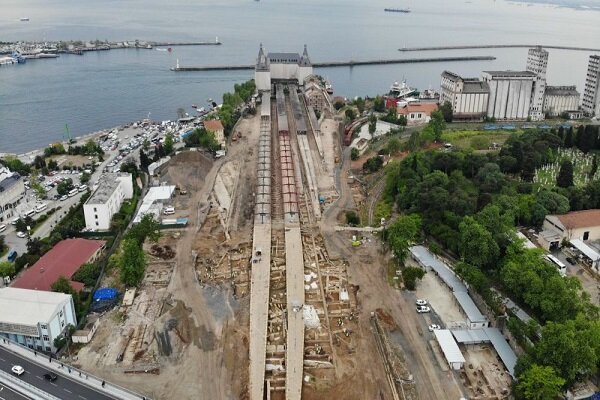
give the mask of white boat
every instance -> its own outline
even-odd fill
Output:
[[[18,63],[16,62],[18,61],[11,57],[0,57],[0,66],[5,65],[10,65]]]
[[[20,21],[25,22],[29,21],[29,17],[24,17],[20,18]]]
[[[403,98],[407,96],[416,92],[416,91],[417,90],[412,88],[407,85],[405,80],[404,79],[401,83],[395,82],[393,84],[390,88],[390,92],[389,93],[390,95],[399,99]]]

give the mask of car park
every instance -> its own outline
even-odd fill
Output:
[[[430,307],[426,306],[417,306],[416,310],[418,314],[419,313],[429,313],[430,311]]]
[[[43,375],[44,379],[52,382],[57,380],[57,375],[53,373],[49,372]]]
[[[432,324],[428,326],[428,328],[429,332],[433,332],[435,330],[439,330],[442,328],[438,325],[436,324]]]
[[[428,304],[427,301],[428,300],[421,299],[417,299],[416,301],[416,305],[419,306],[426,306]]]
[[[11,369],[11,371],[15,374],[19,376],[23,374],[25,371],[23,367],[19,365],[14,365]]]

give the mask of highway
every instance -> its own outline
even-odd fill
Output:
[[[116,398],[100,392],[90,387],[84,385],[68,377],[65,369],[65,374],[57,374],[58,378],[55,382],[51,382],[44,379],[42,376],[50,370],[2,348],[0,348],[0,369],[11,374],[11,369],[13,365],[20,365],[25,369],[25,373],[18,378],[23,381],[61,399],[92,400],[108,400]],[[41,363],[47,363],[45,356],[38,355]],[[6,397],[6,400],[24,398],[22,397]],[[2,396],[4,391],[0,393],[0,398],[4,397]]]
[[[2,384],[0,384],[0,400],[26,400],[30,398],[20,394],[12,389]]]

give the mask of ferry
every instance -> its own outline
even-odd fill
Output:
[[[387,12],[407,13],[408,13],[412,12],[408,9],[389,8],[385,8],[384,11]]]
[[[401,99],[406,97],[416,92],[416,89],[412,88],[407,85],[405,80],[404,79],[401,83],[397,82],[395,82],[391,85],[389,95],[394,97],[398,99]]]

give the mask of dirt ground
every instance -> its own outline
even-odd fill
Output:
[[[54,155],[50,157],[47,161],[52,160],[56,161],[58,165],[61,169],[66,166],[73,167],[83,167],[84,165],[88,165],[92,163],[95,157],[91,160],[87,156],[79,155],[68,155]]]
[[[443,326],[447,327],[460,325],[465,323],[465,318],[460,309],[451,292],[440,280],[434,273],[426,273],[422,280],[418,284],[416,292],[417,298],[424,299],[428,301],[435,312],[444,322]]]

